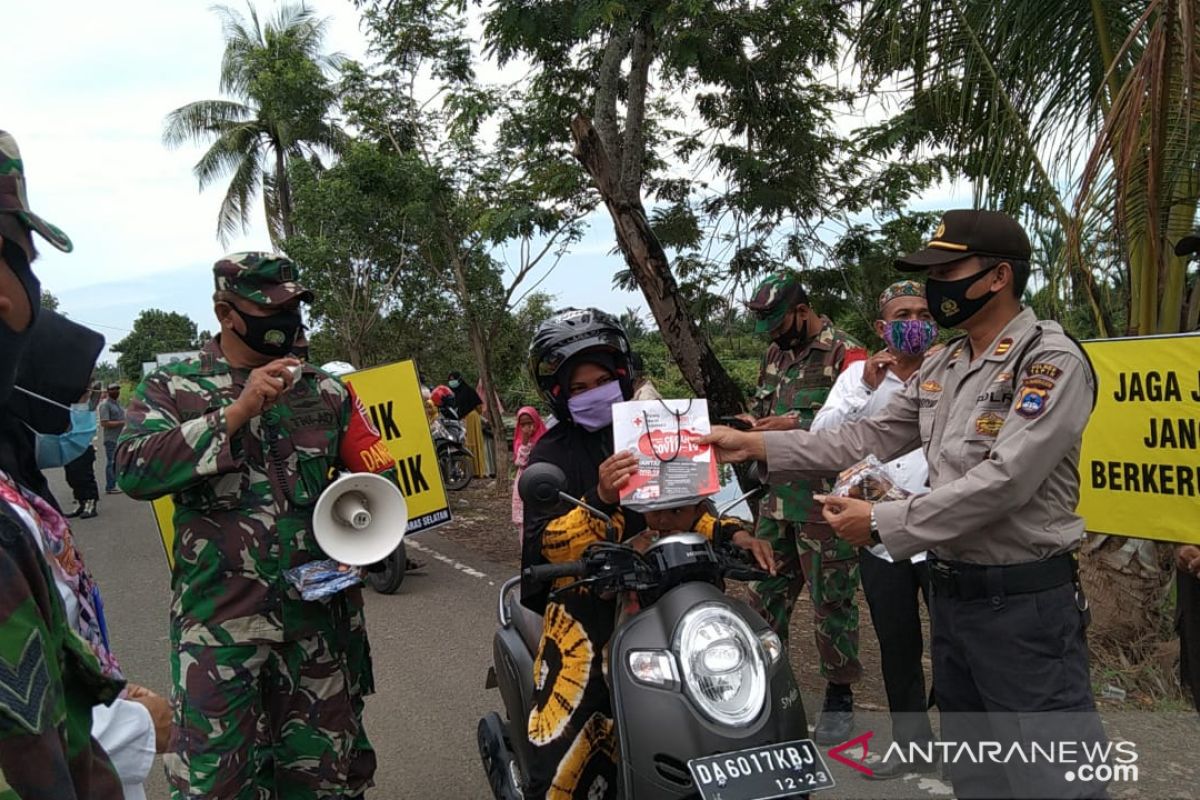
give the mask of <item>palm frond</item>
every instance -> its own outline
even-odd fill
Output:
[[[221,18],[223,34],[226,42],[221,64],[220,87],[223,92],[244,98],[253,77],[253,54],[264,47],[263,35],[256,9],[248,2],[249,21],[239,12],[227,6],[221,5],[213,6],[212,10]]]
[[[1135,32],[1144,44],[1112,104],[1080,178],[1072,233],[1073,257],[1080,260],[1087,230],[1109,224],[1122,236],[1118,243],[1127,254],[1131,330],[1142,333],[1179,331],[1185,288],[1186,263],[1171,252],[1172,243],[1194,225],[1200,194],[1200,94],[1200,32],[1197,28],[1198,0],[1150,0]]]
[[[201,192],[217,180],[232,172],[236,172],[244,160],[253,152],[261,152],[265,146],[258,122],[252,121],[234,126],[221,133],[193,168]]]
[[[911,117],[930,133],[921,144],[927,150],[954,152],[959,170],[975,184],[978,202],[1018,212],[1030,204],[1041,214],[1062,203],[1058,192],[1078,156],[1080,141],[1091,137],[1101,113],[1095,101],[1102,94],[1113,63],[1103,53],[1115,50],[1103,43],[1126,40],[1144,0],[1014,0],[1000,4],[978,0],[873,0],[867,5],[855,44],[857,59],[870,86],[893,80],[910,96]],[[1135,50],[1124,53],[1126,64],[1136,58]]]
[[[162,141],[166,146],[174,148],[186,143],[203,144],[230,128],[253,118],[255,112],[251,107],[237,102],[225,100],[194,101],[167,114]]]
[[[240,163],[233,176],[221,205],[218,218],[217,235],[222,244],[226,244],[231,237],[248,226],[250,210],[263,177],[262,162],[262,152],[256,149],[248,151]]]

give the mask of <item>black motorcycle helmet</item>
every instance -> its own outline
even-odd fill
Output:
[[[632,397],[635,378],[634,358],[626,332],[616,317],[595,308],[582,309],[568,308],[559,311],[538,327],[532,339],[529,352],[529,364],[530,374],[540,395],[559,420],[570,419],[566,386],[569,376],[563,369],[579,355],[597,351],[606,355],[605,361],[611,361],[625,397]]]

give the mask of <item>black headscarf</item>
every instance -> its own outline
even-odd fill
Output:
[[[16,385],[67,406],[77,401],[88,388],[95,362],[104,345],[104,336],[52,311],[42,310],[33,324],[28,343],[21,357],[16,374]],[[59,507],[42,472],[36,464],[34,435],[29,427],[50,434],[64,432],[70,424],[69,412],[15,390],[0,410],[0,467],[20,484],[33,491],[55,507]]]
[[[459,418],[464,418],[484,403],[477,392],[465,381],[460,373],[451,373],[450,379],[458,381],[459,386],[451,387],[455,398],[455,407]]]

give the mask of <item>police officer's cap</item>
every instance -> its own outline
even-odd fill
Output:
[[[951,263],[976,255],[1026,261],[1031,258],[1031,246],[1026,232],[1016,220],[1002,212],[974,209],[946,211],[934,235],[925,248],[896,260],[895,265],[900,271],[919,271],[934,266]]]

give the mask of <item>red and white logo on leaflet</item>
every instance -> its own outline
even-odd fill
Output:
[[[645,456],[654,456],[660,459],[671,459],[675,457],[688,458],[694,458],[704,452],[707,448],[696,443],[702,434],[687,430],[683,430],[676,434],[660,430],[652,430],[642,435],[639,440],[639,449]]]

